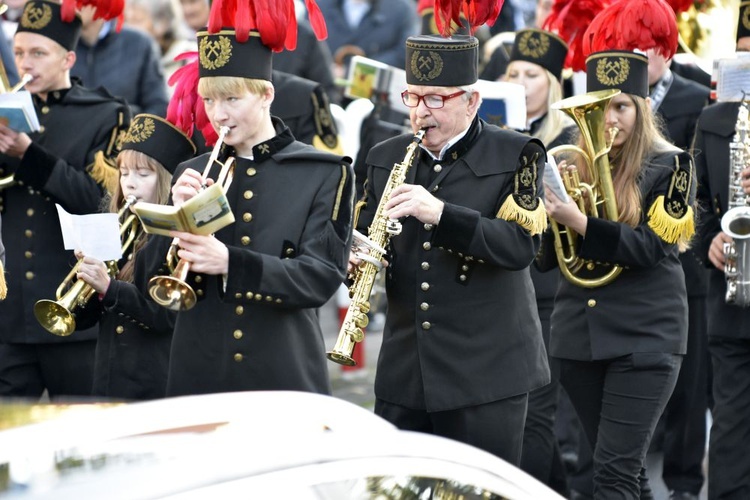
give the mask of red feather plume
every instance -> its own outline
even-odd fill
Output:
[[[690,9],[694,4],[694,0],[667,0],[667,3],[671,6],[675,13],[680,14],[678,13],[684,12]]]
[[[664,0],[618,0],[604,10],[594,19],[584,35],[584,53],[588,55],[593,52],[608,50],[638,50],[645,51],[651,49],[669,59],[675,54],[678,42],[678,31],[674,11]]]
[[[198,52],[186,52],[175,57],[175,61],[184,60],[189,61],[185,65],[176,70],[170,78],[168,84],[174,87],[174,92],[167,109],[166,119],[190,137],[196,127],[201,132],[208,146],[214,145],[218,137],[208,119],[203,101],[197,93],[199,74]]]
[[[585,63],[586,57],[583,50],[583,41],[587,28],[596,16],[610,4],[613,0],[555,0],[550,13],[543,23],[543,29],[558,34],[568,45],[568,52],[565,63],[565,67],[569,67],[575,71],[585,71]]]
[[[239,42],[248,41],[250,30],[257,30],[263,43],[273,51],[279,52],[284,49],[295,50],[297,42],[297,21],[294,0],[213,0],[208,23],[208,29],[209,33],[215,33],[224,28],[233,27],[236,33],[236,37]],[[306,6],[310,23],[318,41],[327,38],[327,29],[320,9],[315,0],[306,0]]]
[[[80,11],[83,7],[89,6],[94,7],[94,19],[102,19],[109,20],[117,18],[118,20],[116,27],[117,32],[121,29],[124,21],[124,12],[125,0],[62,0],[61,5],[61,17],[63,21],[69,22],[74,19],[76,12]]]
[[[460,18],[462,13],[468,21],[470,33],[473,35],[478,28],[485,24],[492,26],[499,15],[504,0],[434,0],[434,16],[437,28],[441,35],[445,37],[451,36],[454,26],[460,26],[463,24]]]

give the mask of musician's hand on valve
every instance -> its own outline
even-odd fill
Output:
[[[545,195],[545,208],[550,218],[554,219],[559,224],[569,227],[579,234],[585,236],[587,224],[587,218],[579,209],[576,203],[570,198],[567,203],[559,199],[551,189],[546,186],[544,187]]]
[[[0,152],[11,157],[22,158],[31,143],[31,139],[27,134],[17,132],[4,125],[0,125]]]
[[[432,224],[438,224],[444,208],[444,202],[435,197],[426,190],[422,185],[402,184],[394,189],[389,200],[384,207],[389,218],[394,219],[398,219],[402,217],[413,216],[423,223]]]
[[[76,278],[81,280],[90,285],[97,293],[102,294],[106,293],[110,283],[111,279],[109,275],[108,269],[105,263],[92,257],[86,256],[79,250],[75,252],[76,257],[79,261],[79,266],[77,271]]]
[[[177,180],[172,187],[172,199],[174,206],[179,207],[187,201],[195,196],[201,191],[204,180],[199,172],[193,169],[186,169]],[[213,184],[213,179],[207,179],[205,182],[208,187]]]
[[[217,275],[226,274],[228,271],[229,254],[227,246],[212,235],[195,235],[190,233],[176,232],[170,232],[170,236],[179,238],[179,246],[178,257],[190,262],[190,271],[212,275]]]
[[[724,247],[724,243],[732,243],[732,238],[723,232],[719,232],[713,239],[710,245],[708,253],[708,257],[711,263],[720,271],[724,272],[725,260]]]
[[[746,167],[748,168],[743,169],[741,173],[741,184],[746,195],[750,195],[750,167]]]

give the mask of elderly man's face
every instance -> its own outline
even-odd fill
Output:
[[[414,134],[423,129],[427,130],[421,144],[430,151],[437,155],[447,143],[451,139],[469,127],[477,111],[480,101],[479,94],[475,92],[465,94],[445,101],[441,109],[432,109],[427,107],[422,98],[416,107],[410,109],[410,120]],[[408,85],[407,91],[421,96],[432,94],[447,96],[460,91],[458,87],[447,87]]]
[[[737,51],[750,51],[750,37],[742,37],[737,40]]]

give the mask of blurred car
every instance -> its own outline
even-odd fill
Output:
[[[489,453],[455,441],[426,434],[401,431],[368,410],[334,397],[298,392],[243,392],[172,398],[149,402],[114,405],[69,405],[62,414],[46,421],[19,426],[0,431],[0,498],[99,499],[233,499],[423,499],[559,499],[563,498],[525,473]]]

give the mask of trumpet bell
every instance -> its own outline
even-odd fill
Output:
[[[149,282],[149,294],[155,302],[164,307],[174,311],[183,311],[188,310],[195,306],[197,300],[196,295],[192,288],[185,282],[173,276],[155,276]]]
[[[54,335],[65,337],[70,335],[75,331],[76,323],[74,315],[69,309],[55,301],[44,299],[37,302],[34,307],[34,314],[41,326]]]

